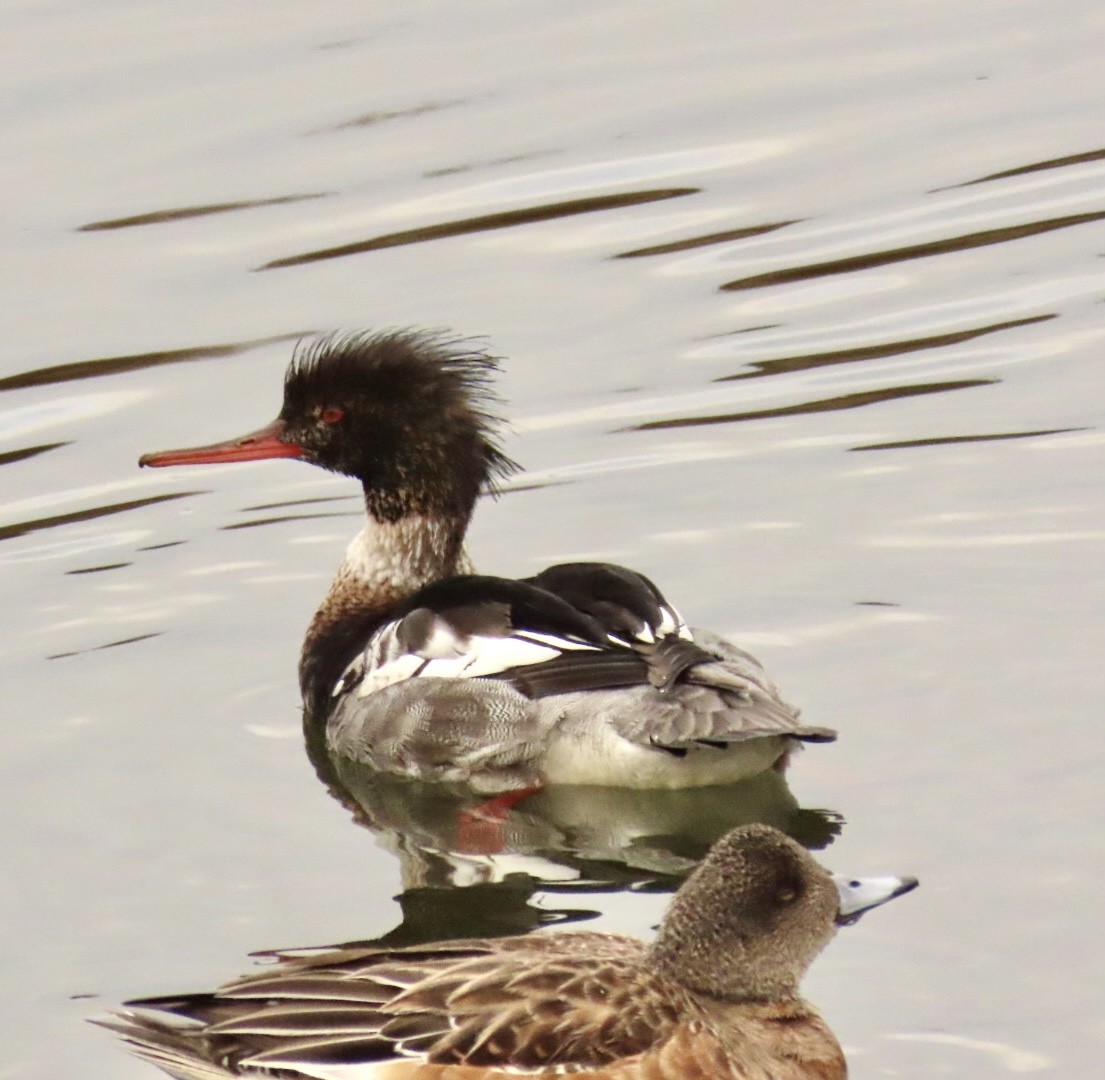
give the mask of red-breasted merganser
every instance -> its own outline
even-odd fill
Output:
[[[799,996],[799,980],[839,927],[918,886],[912,877],[850,879],[831,874],[797,843],[770,826],[750,824],[720,839],[675,895],[652,944],[620,934],[569,932],[458,941],[389,949],[358,946],[273,954],[279,962],[210,992],[129,1001],[130,1011],[95,1022],[119,1034],[130,1051],[180,1080],[283,1077],[287,1080],[502,1080],[519,1076],[616,1080],[845,1080],[848,1066],[836,1038],[815,1007]]]
[[[500,450],[491,381],[498,362],[483,351],[433,333],[401,331],[327,336],[298,348],[285,376],[283,407],[276,421],[249,435],[209,446],[147,454],[139,462],[148,466],[221,463],[281,457],[298,458],[362,481],[368,522],[352,542],[308,630],[301,653],[300,684],[309,717],[326,723],[331,749],[382,770],[428,780],[465,782],[482,791],[522,789],[552,782],[669,788],[732,782],[781,763],[797,741],[832,741],[835,731],[802,725],[753,657],[710,632],[690,630],[652,582],[633,570],[602,563],[562,563],[524,580],[475,575],[462,544],[477,497],[517,468]]]

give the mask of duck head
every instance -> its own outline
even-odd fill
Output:
[[[830,874],[799,844],[771,826],[756,824],[735,829],[718,841],[676,894],[652,947],[652,957],[663,972],[695,991],[728,1001],[776,1001],[796,997],[802,975],[841,925],[852,923],[865,911],[917,887],[916,878],[843,879]]]
[[[155,467],[190,464],[209,464],[293,457],[362,480],[369,514],[381,521],[394,521],[414,513],[466,520],[480,491],[516,469],[497,444],[501,422],[491,410],[497,401],[490,384],[498,366],[496,359],[478,349],[439,334],[415,331],[330,335],[298,347],[285,376],[283,405],[277,418],[267,426],[240,437],[205,446],[152,453],[142,456],[139,465]]]

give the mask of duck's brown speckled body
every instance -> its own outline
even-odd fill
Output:
[[[544,934],[387,950],[347,947],[300,957],[284,954],[279,963],[206,994],[132,1002],[133,1010],[103,1023],[120,1034],[131,1050],[181,1080],[280,1077],[290,1080],[500,1080],[520,1075],[621,1080],[842,1080],[848,1072],[838,1042],[816,1010],[799,996],[798,981],[840,924],[916,885],[912,878],[846,880],[830,876],[803,848],[770,826],[744,826],[724,836],[676,894],[652,945],[630,937],[591,933]]]

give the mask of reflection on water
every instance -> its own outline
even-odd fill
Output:
[[[10,464],[29,459],[38,455],[70,444],[64,441],[59,441],[0,453],[0,465]]]
[[[798,218],[784,221],[741,227],[634,249],[616,254],[614,258],[623,259],[645,257],[675,253],[720,243],[746,239],[772,232],[790,225],[797,224]]]
[[[363,515],[358,512],[339,512],[327,513],[289,515],[281,515],[272,517],[232,523],[221,527],[222,531],[230,531],[248,529],[293,521],[303,521],[353,517],[360,519]]]
[[[769,409],[751,410],[725,414],[652,420],[618,430],[624,431],[642,431],[681,428],[779,418],[788,416],[854,409],[897,399],[990,385],[1000,380],[988,379],[964,379],[932,383],[890,387],[884,389],[863,391]]]
[[[466,103],[461,99],[444,101],[426,102],[399,109],[374,111],[328,127],[317,129],[308,134],[319,134],[373,126],[393,120],[412,118],[458,106]]]
[[[161,632],[154,632],[129,637],[84,649],[52,654],[45,657],[46,660],[52,660],[63,659],[100,651],[147,640],[161,636]]]
[[[850,447],[849,451],[866,451],[896,449],[984,442],[1015,440],[1092,430],[1087,428],[1058,428],[1034,431],[935,437],[882,442]]]
[[[96,519],[166,502],[178,500],[202,494],[202,491],[187,491],[163,494],[90,508],[85,510],[39,518],[11,524],[0,527],[0,541],[16,538],[38,531]]]
[[[333,939],[332,910],[317,895],[371,875],[347,934],[377,933],[396,919],[378,879],[403,866],[402,920],[389,940],[511,932],[600,910],[621,930],[618,889],[669,888],[725,822],[762,814],[815,846],[830,839],[840,820],[797,806],[782,777],[697,793],[545,792],[479,831],[462,794],[364,774],[312,752],[329,790],[390,855],[325,806],[293,743],[270,740],[242,767],[251,728],[295,726],[294,641],[345,540],[313,514],[343,510],[326,478],[273,473],[218,482],[140,475],[126,492],[114,487],[169,415],[232,425],[253,393],[267,396],[296,328],[439,322],[503,341],[518,436],[534,469],[475,531],[486,565],[608,547],[665,581],[678,576],[680,601],[785,650],[807,708],[847,716],[840,756],[800,768],[854,822],[843,839],[873,861],[895,843],[940,884],[864,955],[866,937],[838,954],[833,999],[870,1075],[991,1077],[1048,1065],[1088,1077],[1098,1064],[1101,950],[1092,898],[1101,882],[1096,671],[1101,627],[1100,369],[1105,150],[1100,149],[1100,4],[867,5],[850,21],[824,6],[748,20],[735,4],[656,5],[644,19],[611,5],[497,7],[486,19],[416,9],[382,17],[371,5],[285,5],[279,20],[226,4],[211,18],[178,4],[141,23],[126,8],[26,5],[11,23],[13,108],[4,112],[10,261],[0,458],[9,505],[0,532],[9,625],[9,710],[3,750],[11,819],[5,865],[20,891],[10,908],[9,1068],[29,1078],[120,1076],[120,1064],[57,1003],[84,989],[112,998],[179,984],[179,955],[219,970],[250,947]],[[896,623],[855,618],[894,599]],[[1025,1054],[999,1055],[1011,1025]],[[1040,687],[1061,687],[1041,723]],[[223,567],[201,602],[194,582]]]
[[[555,155],[559,151],[551,150],[540,150],[527,153],[515,154],[497,158],[469,162],[426,170],[422,174],[423,178],[431,179],[452,176],[478,170],[514,164]]]
[[[403,944],[467,935],[492,936],[536,927],[550,921],[577,921],[594,915],[590,906],[548,907],[548,894],[566,898],[626,890],[673,891],[721,835],[740,824],[762,822],[776,826],[813,850],[830,845],[843,826],[843,818],[833,811],[800,808],[782,772],[770,770],[737,784],[677,790],[640,790],[566,785],[552,786],[532,794],[503,814],[485,815],[486,799],[461,785],[431,784],[379,772],[327,751],[322,727],[306,723],[306,751],[329,794],[349,811],[355,823],[377,835],[379,844],[398,858],[401,870],[403,923],[380,940]],[[543,909],[531,908],[529,900],[537,890],[546,895]]]
[[[961,344],[1004,330],[1043,322],[1056,318],[1054,313],[1004,321],[980,327],[905,340],[885,342],[834,350],[781,357],[747,363],[750,370],[714,377],[713,382],[727,382],[808,370],[832,365],[877,359]]]
[[[134,564],[130,562],[114,562],[95,566],[77,568],[65,571],[66,576],[75,576],[103,572],[127,567]]]
[[[401,921],[390,930],[374,938],[364,939],[358,944],[402,947],[451,938],[508,936],[526,933],[555,924],[587,921],[600,914],[596,909],[583,907],[557,908],[544,904],[540,907],[531,902],[540,890],[549,890],[535,876],[524,872],[513,872],[493,881],[477,881],[464,888],[447,888],[435,885],[407,887],[396,899],[401,913]]]
[[[315,262],[447,238],[634,206],[696,194],[697,188],[669,188],[574,199],[512,210],[507,210],[391,233],[328,248],[279,258],[268,262],[257,269],[264,270],[292,267]]]
[[[168,365],[228,357],[273,344],[299,340],[311,331],[297,331],[259,339],[205,346],[196,346],[77,361],[17,373],[0,379],[0,392],[119,374]]]
[[[1058,230],[1091,223],[1105,219],[1105,210],[1069,215],[962,234],[937,240],[868,252],[858,255],[793,266],[728,281],[719,287],[724,291],[747,290],[876,268],[915,259],[923,258],[1018,240]]]
[[[108,220],[93,222],[78,227],[77,232],[105,231],[171,222],[250,209],[275,206],[327,197],[327,193],[308,193],[310,194],[291,195],[185,207],[156,211]]]
[[[1005,169],[954,186],[965,187],[1012,177],[1105,159],[1105,148],[1076,154],[1069,155]]]
[[[338,496],[324,496],[285,500],[264,503],[241,508],[241,512],[245,513],[279,509],[294,506],[312,505],[322,503],[355,501],[361,503],[361,497],[354,495],[340,495]]]

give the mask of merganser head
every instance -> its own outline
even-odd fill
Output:
[[[394,521],[414,512],[467,518],[481,489],[510,474],[517,467],[498,448],[499,419],[488,409],[497,402],[490,383],[498,366],[495,358],[469,344],[424,331],[400,331],[332,335],[298,346],[285,376],[283,405],[278,418],[266,427],[239,438],[207,446],[145,454],[138,463],[145,466],[219,463],[281,457],[297,458],[362,480],[368,511],[379,520]]]

